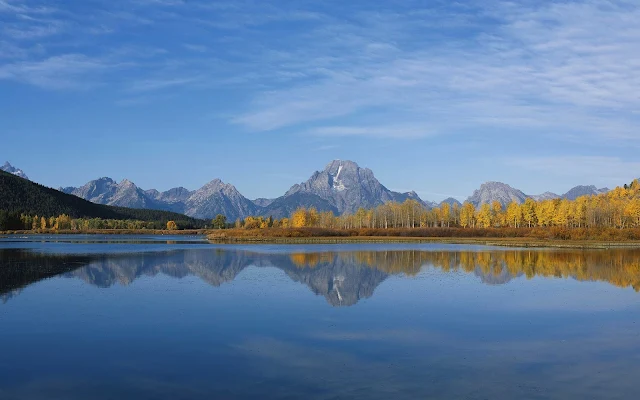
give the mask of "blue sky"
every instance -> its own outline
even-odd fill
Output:
[[[393,190],[416,190],[425,200],[439,200],[451,195],[463,199],[486,180],[504,181],[532,195],[549,190],[561,193],[578,184],[614,186],[640,176],[640,73],[640,5],[634,1],[410,1],[342,1],[64,0],[0,0],[0,163],[6,159],[39,182],[52,187],[78,185],[101,176],[131,180],[141,187],[165,190],[178,185],[194,190],[216,177],[233,184],[248,197],[277,197],[333,159],[350,159],[372,169],[381,182]]]

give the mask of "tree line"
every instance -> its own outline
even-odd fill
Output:
[[[243,220],[239,219],[232,225],[236,228],[252,229],[283,228],[371,229],[424,228],[525,228],[552,227],[575,228],[640,228],[640,182],[634,180],[631,184],[616,188],[604,194],[579,197],[575,200],[557,199],[537,201],[529,198],[523,203],[512,202],[506,206],[495,200],[492,204],[484,204],[477,208],[472,204],[467,202],[461,205],[445,203],[436,208],[428,209],[416,200],[409,199],[402,203],[389,202],[370,209],[361,208],[352,214],[337,216],[330,211],[319,211],[314,208],[298,208],[288,218],[274,219],[270,217],[250,216]]]
[[[73,218],[68,215],[64,214],[49,217],[34,215],[8,213],[5,211],[0,211],[0,231],[28,230],[41,232],[60,231],[82,231],[105,230],[168,230],[187,229],[191,228],[191,224],[183,221],[151,221],[133,220],[90,218]]]

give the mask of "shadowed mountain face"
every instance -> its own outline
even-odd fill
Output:
[[[445,272],[460,271],[477,276],[481,282],[491,285],[505,284],[514,279],[525,276],[529,278],[536,276],[569,278],[581,281],[603,281],[619,287],[633,287],[636,291],[640,290],[640,250],[586,251],[528,251],[436,252],[410,250],[400,251],[362,251],[307,253],[263,253],[231,249],[194,249],[129,254],[55,255],[18,250],[0,250],[0,298],[5,302],[31,284],[58,275],[80,279],[94,286],[107,288],[117,284],[128,285],[140,277],[162,274],[176,278],[195,276],[214,287],[233,281],[247,267],[274,267],[281,270],[294,281],[304,284],[314,293],[324,297],[332,306],[350,306],[372,296],[376,288],[391,275],[414,276],[426,267],[437,268]]]

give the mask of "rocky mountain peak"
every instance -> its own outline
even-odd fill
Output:
[[[500,202],[504,207],[514,201],[520,204],[524,202],[529,197],[518,189],[513,188],[509,185],[501,182],[489,181],[481,185],[480,188],[474,191],[473,195],[468,198],[467,201],[476,207],[480,207],[483,204],[490,204],[496,201]]]
[[[26,175],[22,169],[17,168],[12,165],[7,161],[0,169],[1,170],[6,172],[15,175],[24,179],[29,179],[27,175]]]
[[[608,192],[610,190],[607,188],[603,188],[599,189],[594,185],[578,185],[570,190],[561,197],[569,200],[574,200],[582,196],[587,196],[596,195]]]
[[[220,179],[216,178],[205,185],[198,191],[204,191],[213,192],[218,191],[223,192],[227,194],[232,194],[239,193],[235,187],[231,184],[225,183]]]
[[[371,170],[367,168],[361,168],[357,163],[347,160],[334,160],[327,164],[324,170],[315,172],[309,180],[291,187],[284,197],[293,199],[293,195],[300,193],[316,196],[321,200],[326,202],[328,209],[337,209],[340,214],[353,213],[360,208],[371,208],[389,201],[395,201],[402,202],[409,198],[415,199],[422,202],[416,193],[400,193],[389,190],[378,181]],[[308,195],[303,198],[299,196],[295,199],[309,199]],[[321,204],[321,201],[313,201],[317,204]],[[290,204],[290,208],[296,207],[294,204]]]
[[[460,201],[452,197],[450,197],[440,202],[439,204],[440,208],[443,204],[447,204],[452,207],[455,205],[460,206],[463,204]]]
[[[250,215],[256,215],[258,212],[258,207],[253,203],[242,195],[233,185],[224,183],[221,179],[214,179],[195,192],[193,192],[185,202],[185,214],[192,215],[197,218],[211,218],[218,214],[224,215],[230,220],[238,218],[243,218]]]
[[[552,192],[546,191],[548,192],[543,193],[539,195],[534,195],[530,196],[533,200],[538,201],[551,200],[556,199],[562,197]]]

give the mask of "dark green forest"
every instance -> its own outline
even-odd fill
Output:
[[[156,229],[164,229],[169,221],[175,221],[178,227],[182,229],[192,229],[204,227],[207,222],[176,213],[166,211],[117,207],[95,204],[75,196],[58,191],[2,171],[0,171],[0,231],[5,230],[24,229],[24,224],[20,217],[25,215],[49,218],[64,215],[74,218],[131,221],[141,221],[150,223]]]

